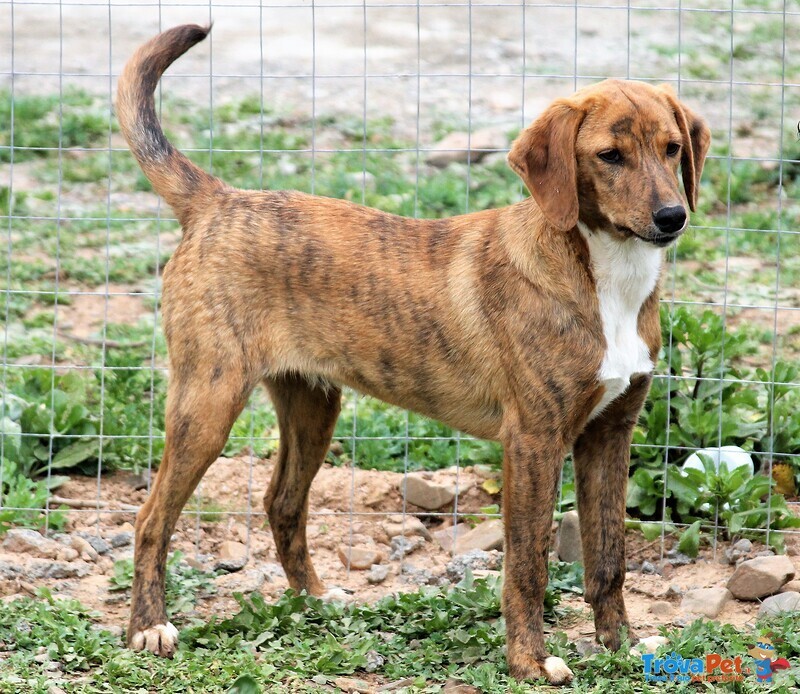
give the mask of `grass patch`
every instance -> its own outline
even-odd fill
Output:
[[[505,625],[499,611],[499,581],[493,580],[467,580],[454,589],[425,588],[416,593],[389,596],[372,605],[342,606],[287,592],[274,604],[268,604],[256,593],[249,599],[239,598],[240,610],[234,617],[191,625],[181,633],[181,647],[172,662],[123,649],[121,639],[94,625],[99,615],[87,611],[74,600],[60,600],[43,588],[39,600],[23,599],[6,604],[0,615],[0,642],[4,657],[0,661],[0,691],[22,693],[46,691],[53,682],[68,692],[138,691],[225,692],[245,675],[259,692],[328,691],[338,676],[364,677],[369,662],[372,682],[384,683],[410,677],[413,681],[406,691],[437,692],[452,677],[489,693],[551,691],[541,682],[515,682],[509,678],[504,657]],[[674,651],[686,658],[718,653],[726,657],[741,656],[745,668],[753,668],[753,661],[745,654],[759,636],[770,634],[779,655],[794,663],[800,655],[800,644],[793,615],[757,625],[755,632],[698,620],[685,628],[664,631],[670,642],[658,652],[661,657]],[[548,639],[549,652],[566,659],[577,675],[571,691],[640,693],[663,691],[663,685],[645,683],[641,657],[629,654],[627,643],[617,652],[605,651],[585,659],[579,658],[574,643],[559,631]],[[759,683],[750,671],[736,692],[788,692],[800,682],[796,671],[780,671],[772,684]],[[551,597],[575,585],[570,564],[551,567]],[[32,657],[44,652],[47,661],[60,663],[61,672],[49,671]],[[697,692],[694,685],[675,683],[669,691]]]

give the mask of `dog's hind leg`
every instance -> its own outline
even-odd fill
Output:
[[[194,369],[187,369],[183,363],[172,364],[167,402],[165,452],[150,495],[139,511],[136,521],[134,564],[134,576],[131,601],[131,615],[127,637],[129,646],[135,650],[148,650],[160,656],[172,657],[177,646],[177,630],[167,619],[165,600],[165,572],[169,541],[182,509],[209,466],[220,454],[233,424],[243,408],[252,389],[241,374],[221,373],[225,368],[230,373],[230,361],[205,361],[196,359]],[[208,373],[204,373],[203,365],[208,367]]]
[[[341,406],[341,390],[334,386],[326,387],[311,385],[307,380],[297,375],[287,375],[264,380],[277,413],[280,435],[278,457],[267,492],[264,497],[264,504],[276,544],[277,552],[291,587],[297,591],[306,590],[309,594],[322,596],[326,589],[314,570],[307,546],[306,527],[308,512],[308,495],[311,484],[327,453]]]

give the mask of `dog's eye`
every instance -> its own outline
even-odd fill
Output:
[[[676,143],[669,143],[666,149],[666,154],[671,157],[675,156],[680,150],[680,145]]]
[[[623,160],[622,155],[618,149],[610,149],[598,153],[599,158],[608,163],[617,164],[621,164]]]

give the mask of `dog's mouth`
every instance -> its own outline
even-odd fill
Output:
[[[646,235],[638,233],[632,229],[628,227],[620,225],[615,225],[616,229],[625,235],[637,238],[645,242],[661,248],[668,246],[680,237],[684,230],[683,228],[674,233],[652,232]]]

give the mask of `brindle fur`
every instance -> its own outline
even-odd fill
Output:
[[[230,429],[257,383],[264,382],[277,410],[281,437],[277,465],[263,501],[290,586],[319,596],[325,590],[311,563],[305,534],[309,486],[323,461],[340,407],[340,384],[439,420],[463,432],[504,443],[505,584],[503,598],[511,673],[518,678],[546,675],[542,615],[550,526],[560,469],[566,452],[574,450],[586,574],[586,600],[594,606],[597,637],[612,649],[620,645],[620,629],[629,627],[623,600],[625,491],[631,433],[649,386],[650,375],[635,378],[626,392],[588,424],[589,415],[604,393],[597,374],[606,348],[587,246],[576,223],[623,238],[635,234],[647,241],[654,209],[680,200],[677,159],[663,153],[671,139],[680,142],[683,183],[692,210],[709,138],[707,126],[676,99],[669,88],[609,80],[554,103],[513,145],[508,161],[532,192],[532,197],[510,207],[435,221],[402,218],[342,201],[292,192],[235,190],[195,166],[166,141],[155,114],[153,92],[162,73],[179,56],[207,35],[208,29],[183,25],[159,35],[136,51],[120,78],[117,109],[122,129],[145,174],[176,213],[185,233],[163,277],[163,321],[170,357],[165,452],[151,494],[137,516],[132,611],[128,636],[166,622],[164,575],[168,542],[182,508],[209,466],[220,454]],[[638,329],[654,359],[660,344],[657,288],[641,308]],[[612,146],[623,150],[631,165],[612,171],[596,155]],[[171,657],[175,646],[159,639],[154,652]]]

